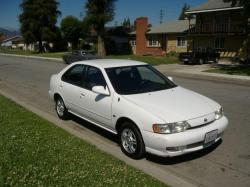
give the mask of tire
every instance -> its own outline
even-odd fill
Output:
[[[58,97],[55,102],[55,106],[56,112],[59,118],[63,120],[64,120],[68,119],[69,113],[68,114],[68,109],[66,107],[62,98],[60,97]]]
[[[204,64],[204,59],[200,58],[199,61],[200,66],[201,65]]]
[[[131,122],[127,121],[122,124],[120,129],[119,130],[119,136],[121,148],[122,152],[129,157],[135,159],[139,159],[143,157],[145,153],[145,146],[140,132],[138,128]]]

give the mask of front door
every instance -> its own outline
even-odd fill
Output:
[[[107,128],[114,130],[112,127],[111,122],[111,109],[112,99],[111,95],[107,96],[99,94],[96,93],[92,91],[93,86],[104,86],[107,90],[108,88],[106,82],[102,73],[100,69],[96,68],[97,67],[88,66],[87,69],[86,73],[84,86],[85,88],[84,92],[84,96],[80,104],[85,107],[84,108],[86,116],[91,120],[95,122],[103,125]]]

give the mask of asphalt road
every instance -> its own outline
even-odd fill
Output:
[[[198,92],[219,102],[224,107],[225,113],[228,118],[230,123],[228,128],[224,135],[224,139],[222,143],[213,147],[208,150],[171,159],[167,158],[162,158],[151,155],[147,155],[144,160],[153,167],[158,167],[167,173],[171,173],[195,184],[202,186],[238,186],[250,186],[250,87],[241,86],[233,84],[220,83],[219,81],[209,81],[179,78],[177,76],[173,78],[179,85]],[[26,103],[47,113],[55,116],[54,103],[48,98],[48,90],[49,80],[51,75],[60,71],[65,65],[61,63],[49,61],[23,58],[2,56],[0,54],[0,89],[12,95]],[[69,121],[73,128],[77,128],[74,124],[80,124],[83,131],[93,132],[92,138],[101,137],[102,141],[117,147],[116,152],[120,152],[114,136],[90,125],[80,120],[76,119],[73,121]]]

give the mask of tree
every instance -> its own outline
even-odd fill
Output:
[[[244,27],[246,34],[250,34],[250,23],[249,25],[250,19],[249,21],[250,17],[250,1],[248,0],[224,0],[224,2],[231,2],[231,6],[233,7],[237,5],[241,6],[243,7],[243,11],[241,11],[242,17],[244,19],[242,19]]]
[[[224,2],[229,2],[233,3],[230,5],[233,7],[237,5],[238,5],[243,7],[243,11],[241,11],[242,17],[243,28],[245,32],[246,36],[246,52],[247,58],[250,58],[250,1],[248,0],[224,0]]]
[[[180,20],[184,20],[189,18],[188,15],[185,14],[186,11],[190,9],[190,6],[189,5],[185,3],[182,9],[178,19]]]
[[[52,43],[53,41],[53,46],[51,50],[51,51],[55,52],[66,51],[67,49],[67,41],[62,37],[62,33],[59,27],[56,27],[56,29],[55,33],[56,37],[54,39],[53,37]]]
[[[19,20],[21,25],[21,32],[26,43],[28,44],[33,43],[38,41],[39,45],[39,52],[43,51],[42,41],[52,41],[55,36],[57,18],[60,14],[60,11],[57,10],[59,3],[55,0],[23,0],[21,4],[20,5],[22,12],[19,16]]]
[[[125,28],[131,28],[131,23],[129,18],[125,18],[122,23],[122,26]]]
[[[81,21],[79,20],[75,17],[71,16],[68,16],[64,18],[63,19],[61,22],[61,29],[63,36],[63,37],[66,41],[71,43],[72,45],[72,49],[76,49],[78,46],[79,39],[81,38],[82,32],[83,30]]]
[[[105,36],[105,24],[108,22],[113,20],[115,14],[114,9],[115,9],[114,4],[114,2],[117,0],[87,0],[85,7],[86,9],[86,15],[85,19],[89,24],[90,27],[96,32],[97,36],[97,47],[98,55],[101,56],[105,56],[106,54],[104,38]]]

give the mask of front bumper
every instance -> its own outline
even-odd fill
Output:
[[[146,131],[143,131],[142,134],[147,152],[160,156],[167,157],[179,156],[180,155],[204,149],[208,145],[204,145],[204,141],[206,133],[216,130],[218,130],[218,135],[214,142],[213,141],[210,145],[218,141],[222,138],[223,133],[226,128],[228,124],[228,120],[225,116],[220,119],[213,122],[208,125],[188,130],[184,132],[172,134],[158,134]]]
[[[54,94],[50,89],[49,92],[48,91],[50,99],[54,100]]]

